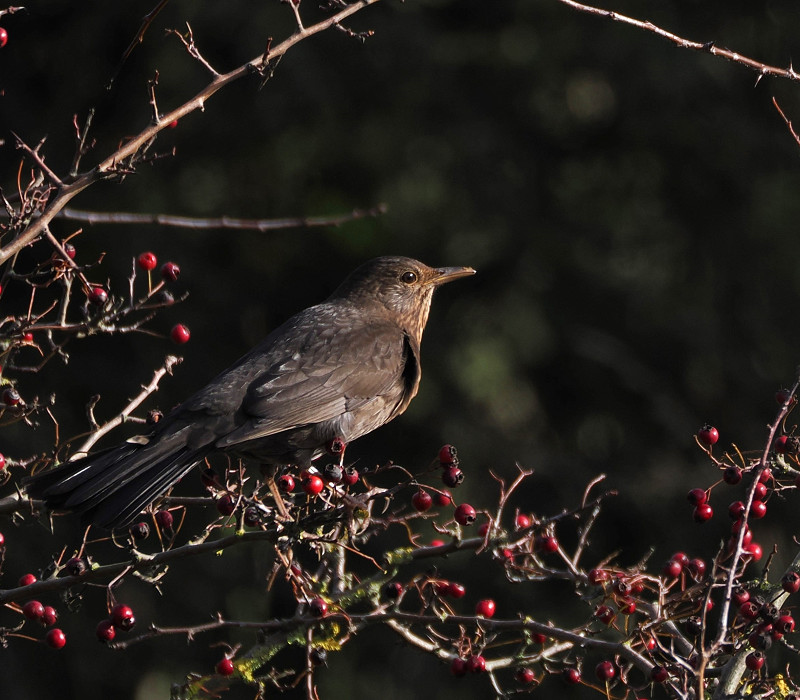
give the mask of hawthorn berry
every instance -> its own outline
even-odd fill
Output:
[[[729,505],[728,512],[730,518],[735,521],[740,519],[744,515],[745,511],[745,504],[741,501],[734,501]]]
[[[4,48],[7,43],[8,39],[8,33],[6,29],[2,27],[0,27],[0,48]]]
[[[606,660],[597,664],[595,671],[597,678],[602,681],[609,681],[615,677],[616,673],[613,663],[610,661]]]
[[[74,245],[68,242],[64,242],[62,247],[68,258],[74,259],[76,255],[76,249]]]
[[[562,676],[566,683],[573,685],[575,685],[581,682],[581,675],[580,671],[576,668],[571,667],[564,669]]]
[[[593,585],[598,585],[610,579],[610,573],[603,569],[599,569],[595,568],[588,572],[588,578],[589,582]]]
[[[516,529],[524,529],[531,526],[532,522],[530,517],[525,514],[521,513],[517,515],[515,522]]]
[[[679,563],[682,568],[687,566],[689,562],[689,558],[687,554],[681,551],[677,551],[670,558],[671,561],[675,561]]]
[[[150,527],[148,523],[144,521],[136,523],[130,527],[130,533],[133,539],[138,540],[146,539],[150,533]]]
[[[112,641],[116,635],[116,629],[110,619],[106,619],[97,624],[96,631],[96,635],[99,641],[106,642]]]
[[[392,582],[385,584],[382,590],[384,596],[389,599],[392,600],[399,598],[403,590],[403,586],[398,582]]]
[[[173,515],[169,510],[162,509],[155,512],[155,519],[158,526],[162,531],[168,531],[172,530],[174,521]]]
[[[454,445],[446,444],[440,448],[438,455],[439,462],[443,466],[450,466],[458,464],[457,451]]]
[[[739,614],[746,619],[753,620],[757,618],[760,610],[760,606],[752,600],[747,600],[741,604],[739,608]]]
[[[705,523],[713,517],[713,509],[707,502],[696,507],[693,512],[693,518],[695,522],[700,523]]]
[[[758,519],[763,518],[766,514],[767,510],[767,506],[763,501],[759,500],[753,500],[751,504],[750,513],[750,517],[754,519]]]
[[[166,262],[161,266],[160,272],[163,279],[168,282],[176,282],[180,275],[180,267],[173,262]]]
[[[114,626],[115,627],[124,631],[127,631],[131,629],[135,626],[135,619],[134,612],[130,606],[123,604],[117,604],[112,608],[109,619]]]
[[[651,680],[656,683],[664,683],[669,677],[669,671],[665,667],[661,666],[654,666],[651,670]]]
[[[483,673],[486,669],[486,660],[482,655],[478,654],[479,655],[473,655],[468,658],[466,662],[466,666],[468,671],[472,673]]]
[[[309,613],[314,617],[320,618],[325,616],[328,610],[328,606],[325,600],[319,597],[318,597],[311,600],[308,605]]]
[[[702,505],[707,502],[708,498],[708,494],[704,489],[700,488],[694,488],[688,492],[687,499],[691,505],[696,506]]]
[[[718,430],[714,427],[706,423],[697,433],[697,437],[701,444],[709,448],[716,444],[719,438]]]
[[[453,464],[442,471],[442,480],[445,485],[451,488],[455,488],[464,481],[464,475],[461,469]]]
[[[2,397],[3,403],[7,406],[12,407],[17,405],[21,402],[21,397],[15,388],[11,387],[7,387],[3,392]]]
[[[108,300],[108,293],[101,285],[93,285],[88,294],[88,299],[91,304],[98,306],[104,305]]]
[[[491,599],[483,599],[478,602],[476,606],[476,615],[481,616],[486,618],[490,618],[494,615],[496,607],[495,602]]]
[[[41,622],[44,626],[49,627],[55,624],[58,618],[58,614],[56,610],[51,606],[45,606],[44,609],[43,614],[41,618]]]
[[[785,454],[788,450],[789,441],[789,437],[785,435],[781,435],[774,440],[773,447],[774,451],[779,454]]]
[[[730,485],[734,485],[738,484],[741,480],[742,476],[742,471],[740,467],[732,465],[725,468],[723,472],[723,479],[726,483]]]
[[[517,682],[521,684],[530,684],[534,682],[536,678],[534,671],[532,669],[525,667],[521,667],[516,670],[514,677]]]
[[[235,511],[235,500],[231,495],[226,493],[216,500],[215,504],[218,512],[225,517],[229,516]]]
[[[558,541],[553,535],[542,535],[536,537],[534,541],[534,546],[536,551],[547,554],[548,553],[553,553],[557,551],[559,546]]]
[[[261,524],[261,519],[259,509],[254,506],[250,506],[245,509],[243,519],[245,526],[250,527],[255,527]]]
[[[42,603],[36,600],[30,600],[25,603],[22,608],[23,614],[28,620],[37,621],[43,617],[44,613],[44,607]]]
[[[782,388],[775,392],[775,399],[778,404],[782,406],[791,400],[793,404],[796,401],[796,397],[795,399],[790,390]]]
[[[322,476],[324,480],[331,484],[339,484],[343,478],[343,469],[337,464],[330,463],[325,465],[322,472]]]
[[[763,549],[757,542],[752,542],[744,547],[744,551],[751,556],[753,562],[757,562],[762,558],[763,554]]]
[[[633,615],[636,611],[636,604],[635,600],[629,597],[625,597],[619,601],[619,612],[626,615]]]
[[[800,574],[795,571],[788,571],[783,577],[781,583],[783,590],[788,593],[797,593],[800,589]]]
[[[782,634],[789,634],[793,632],[795,627],[795,622],[792,616],[784,613],[777,618],[774,624],[776,630]]]
[[[749,591],[743,586],[739,585],[733,589],[732,594],[732,599],[735,605],[741,606],[745,602],[749,601],[750,597]],[[800,577],[799,580],[800,583]]]
[[[459,657],[454,657],[451,662],[450,669],[452,674],[457,677],[461,677],[466,675],[467,669],[466,661]]]
[[[756,671],[761,669],[763,667],[765,660],[764,654],[760,651],[756,651],[749,653],[745,660],[746,665],[748,669]]]
[[[665,565],[662,570],[663,575],[668,578],[675,579],[679,577],[681,573],[682,569],[681,563],[674,559],[670,559]]]
[[[220,675],[225,677],[230,676],[234,673],[234,666],[233,661],[229,658],[225,657],[218,662],[215,667],[216,673]]]
[[[465,595],[466,591],[465,587],[461,583],[451,582],[447,586],[447,595],[456,599],[460,599]]]
[[[454,515],[456,522],[463,526],[468,526],[473,524],[476,518],[476,511],[470,504],[462,503],[456,509]]]
[[[351,486],[355,485],[360,479],[359,473],[355,467],[350,466],[345,468],[343,476],[343,480],[346,485]]]
[[[86,571],[87,567],[86,561],[80,557],[73,557],[67,561],[65,565],[65,569],[68,574],[72,576],[78,576],[82,574]]]
[[[137,258],[136,263],[139,268],[148,272],[153,270],[157,265],[157,257],[151,252],[142,252]]]
[[[29,585],[37,581],[37,577],[32,574],[28,573],[29,574],[25,574],[19,579],[18,584],[20,587]]]
[[[63,631],[58,628],[51,628],[45,637],[47,645],[54,649],[60,649],[64,647],[66,643],[66,637]]]
[[[288,474],[284,474],[277,478],[277,483],[279,490],[285,493],[290,493],[294,490],[295,486],[295,482],[293,477]]]
[[[614,610],[610,607],[606,605],[600,605],[596,607],[594,612],[594,616],[601,622],[606,625],[610,625],[613,621],[615,616]]]
[[[184,344],[188,342],[190,338],[190,330],[183,324],[177,324],[171,329],[170,336],[171,340],[176,344]]]
[[[548,637],[541,633],[535,632],[531,634],[531,638],[533,642],[539,644],[543,644],[547,641]]]
[[[759,474],[758,479],[759,483],[765,484],[769,482],[772,478],[772,470],[768,467],[764,467]]]
[[[430,509],[433,503],[433,499],[431,495],[422,489],[420,488],[414,494],[411,499],[414,509],[420,512],[424,512]]]
[[[6,461],[4,456],[1,452],[0,455],[0,470],[4,469],[6,464]]]
[[[695,558],[690,561],[686,567],[689,574],[695,581],[700,581],[705,577],[706,571],[706,564],[704,560],[700,558]]]
[[[482,523],[478,529],[478,535],[481,537],[485,537],[489,532],[491,528],[491,520],[486,522]]]
[[[449,492],[444,491],[440,492],[436,492],[433,497],[435,505],[439,507],[445,507],[451,505],[453,501],[452,497]]]
[[[324,489],[324,484],[322,480],[319,476],[311,474],[306,476],[306,477],[302,482],[302,487],[305,493],[312,496],[318,495]]]

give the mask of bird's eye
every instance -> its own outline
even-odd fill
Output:
[[[412,271],[405,271],[401,276],[401,281],[406,284],[412,284],[417,281],[417,274]]]

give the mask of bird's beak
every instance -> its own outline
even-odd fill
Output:
[[[476,271],[470,267],[445,267],[443,268],[438,268],[434,270],[435,274],[431,278],[430,282],[436,286],[464,277],[473,275]]]

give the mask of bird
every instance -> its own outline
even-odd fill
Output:
[[[472,267],[430,267],[410,257],[386,256],[373,259],[356,268],[325,301],[297,313],[267,335],[266,339],[157,422],[146,434],[136,435],[121,444],[65,462],[28,477],[23,488],[31,499],[43,501],[51,512],[77,512],[83,521],[110,530],[125,527],[206,457],[216,452],[259,462],[266,469],[289,465],[307,468],[324,453],[334,439],[344,446],[402,415],[418,391],[421,377],[420,342],[428,319],[433,293],[442,284],[474,274]]]

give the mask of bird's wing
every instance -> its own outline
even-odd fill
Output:
[[[407,360],[416,363],[417,359],[410,351],[403,331],[392,323],[356,323],[348,322],[317,327],[309,340],[271,365],[250,383],[241,404],[241,410],[247,421],[221,438],[215,443],[221,448],[275,434],[299,426],[329,421],[374,401],[385,400],[386,396],[396,393],[398,402],[403,398],[402,386]]]

